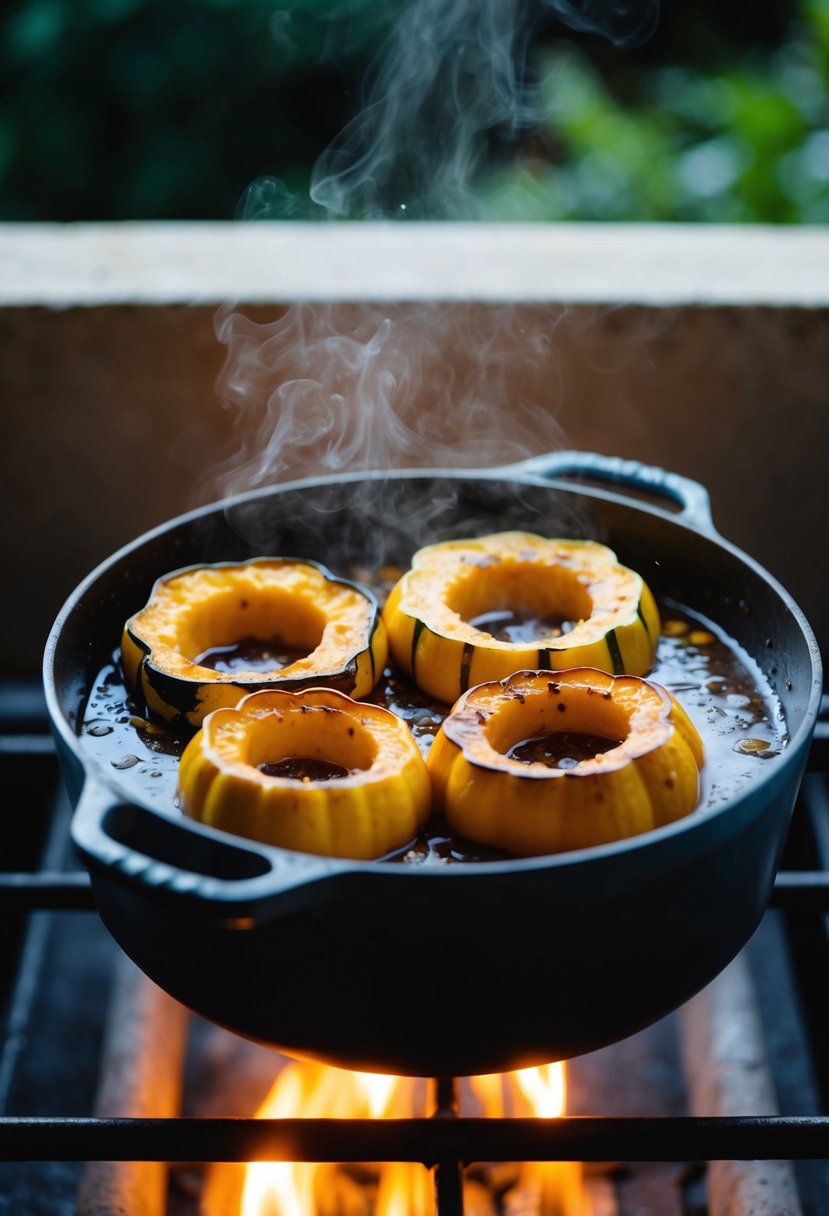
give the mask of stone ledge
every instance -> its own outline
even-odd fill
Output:
[[[56,308],[128,304],[217,304],[226,300],[266,303],[299,300],[470,300],[532,303],[824,307],[829,305],[829,228],[692,225],[342,223],[187,223],[49,224],[0,225],[0,307],[42,306]]]

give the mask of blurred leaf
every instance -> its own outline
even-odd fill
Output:
[[[357,109],[365,73],[405,0],[382,4],[359,0],[12,0],[0,14],[0,69],[6,86],[0,118],[0,219],[227,218],[248,208],[290,218],[315,215],[307,190],[315,161]],[[636,53],[613,50],[555,29],[543,32],[534,44],[534,70],[541,100],[540,126],[536,132],[493,134],[491,155],[477,178],[473,213],[502,219],[679,220],[706,222],[829,223],[829,0],[793,0],[790,9],[756,10],[735,43],[739,22],[707,5],[664,14],[676,22],[677,36]]]
[[[9,21],[7,32],[8,44],[11,57],[27,60],[50,53],[63,32],[65,22],[69,15],[66,5],[57,0],[32,0],[14,14]]]

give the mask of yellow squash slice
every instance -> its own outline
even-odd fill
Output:
[[[653,665],[660,629],[659,613],[652,593],[639,575],[619,564],[613,551],[595,542],[546,538],[523,532],[507,532],[470,540],[451,541],[426,547],[414,555],[411,568],[393,588],[383,612],[394,659],[423,691],[450,704],[473,684],[502,679],[521,669],[558,670],[575,666],[592,666],[612,674],[646,675]]]
[[[202,728],[187,745],[179,765],[179,791],[182,807],[189,816],[228,832],[292,850],[344,858],[375,859],[410,842],[429,816],[431,794],[427,767],[405,722],[383,707],[357,702],[333,690],[315,688],[298,692],[262,691],[249,694],[234,708],[219,709],[206,718]]]
[[[502,681],[482,684],[461,697],[445,720],[427,757],[435,810],[443,811],[452,829],[462,836],[524,857],[598,845],[643,833],[688,815],[697,804],[704,745],[680,703],[659,685],[634,676],[613,677],[591,668],[558,672],[519,672]]]
[[[331,687],[359,699],[369,693],[380,678],[388,655],[386,632],[375,597],[357,585],[336,577],[320,564],[308,560],[259,558],[242,564],[227,563],[189,568],[168,575],[157,582],[147,605],[126,622],[122,639],[122,659],[127,682],[142,693],[150,710],[167,721],[183,720],[196,727],[211,710],[236,704],[245,694],[264,688],[296,689],[316,685]],[[256,640],[291,652],[287,661],[246,671],[243,663],[228,671],[209,666],[207,654]]]

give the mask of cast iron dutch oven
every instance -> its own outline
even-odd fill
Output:
[[[399,1073],[443,1075],[487,1072],[576,1055],[632,1033],[684,1002],[727,964],[754,931],[769,899],[819,704],[822,677],[816,641],[796,604],[770,576],[714,532],[703,487],[663,471],[591,454],[562,453],[494,471],[347,476],[268,489],[202,509],[164,525],[112,556],[81,585],[63,609],[47,644],[44,684],[70,794],[77,800],[72,836],[90,871],[99,914],[122,947],[154,981],[191,1008],[240,1034],[342,1066]],[[76,732],[92,682],[117,645],[124,620],[145,603],[158,576],[189,564],[264,555],[306,556],[339,570],[356,560],[404,562],[424,542],[510,528],[603,540],[654,589],[715,621],[757,661],[783,705],[789,742],[777,758],[757,762],[757,782],[725,803],[638,838],[562,855],[441,867],[356,862],[314,857],[242,840],[144,804],[125,773],[106,772],[86,754]]]

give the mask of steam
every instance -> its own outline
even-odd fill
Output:
[[[417,0],[402,12],[372,80],[369,103],[320,157],[312,178],[311,198],[334,217],[357,215],[368,219],[399,213],[412,217],[470,218],[472,198],[468,186],[486,156],[488,138],[500,134],[508,139],[535,120],[536,105],[524,79],[528,23],[521,15],[522,5],[502,0],[459,0],[455,3]]]
[[[312,178],[311,199],[334,217],[394,217],[462,219],[483,218],[470,185],[486,159],[492,140],[509,143],[522,131],[536,126],[540,111],[537,93],[528,76],[527,53],[531,38],[547,8],[575,31],[603,32],[615,42],[627,44],[651,33],[655,22],[658,0],[614,0],[553,0],[549,5],[523,0],[414,0],[402,13],[372,75],[368,104],[319,158]]]
[[[530,310],[509,306],[453,305],[448,309],[406,304],[392,310],[378,305],[320,307],[297,304],[272,323],[260,323],[227,308],[217,315],[217,335],[229,351],[218,387],[226,406],[234,412],[234,433],[242,438],[241,448],[219,470],[220,489],[226,494],[309,475],[406,467],[458,468],[505,464],[560,445],[561,435],[556,421],[553,332],[528,316]]]
[[[581,0],[548,0],[549,6],[565,25],[574,31],[602,35],[619,47],[633,47],[647,40],[655,30],[660,11],[659,0]]]
[[[216,333],[228,351],[217,391],[232,417],[239,448],[219,469],[219,487],[225,495],[318,474],[420,467],[451,469],[502,465],[560,447],[552,322],[527,322],[526,308],[490,306],[313,306],[297,303],[266,324],[226,306],[216,316]],[[537,122],[538,98],[527,67],[531,40],[543,20],[557,19],[575,30],[602,34],[621,46],[646,38],[656,22],[658,0],[432,0],[411,0],[396,16],[392,31],[368,77],[365,106],[317,160],[308,202],[296,197],[276,178],[261,178],[248,189],[239,211],[245,219],[459,219],[486,219],[471,186],[494,144],[508,143]]]
[[[657,23],[659,0],[442,0],[410,0],[395,17],[391,33],[368,72],[363,107],[320,156],[313,170],[309,202],[292,194],[277,178],[263,177],[249,187],[239,213],[246,219],[312,217],[346,218],[489,219],[471,186],[494,146],[509,145],[521,132],[536,128],[541,115],[540,98],[528,68],[528,51],[540,26],[554,18],[576,32],[602,35],[620,47],[646,40]]]

